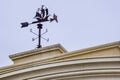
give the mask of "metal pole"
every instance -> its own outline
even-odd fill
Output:
[[[42,24],[37,24],[37,28],[39,29],[38,36],[38,44],[37,48],[41,48],[42,47],[41,44],[41,34]]]

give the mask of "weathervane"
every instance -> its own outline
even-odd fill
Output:
[[[37,38],[32,38],[32,42],[33,41],[38,38],[38,43],[37,48],[41,48],[42,47],[41,44],[41,38],[47,41],[48,41],[50,40],[43,37],[41,36],[44,34],[48,31],[47,28],[45,32],[41,34],[41,30],[43,25],[41,24],[44,22],[49,22],[47,21],[51,22],[55,20],[57,22],[58,22],[57,17],[54,13],[52,18],[50,18],[51,15],[49,13],[48,8],[46,8],[43,4],[40,9],[39,7],[38,10],[37,9],[36,14],[34,18],[37,20],[30,23],[26,22],[21,23],[22,27],[21,25],[21,28],[28,27],[28,25],[35,24],[37,24],[37,27],[39,31],[38,34],[34,33],[31,28],[30,31],[30,32],[38,36]]]

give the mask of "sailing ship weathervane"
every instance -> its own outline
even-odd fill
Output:
[[[46,28],[46,32],[45,32],[41,34],[41,30],[43,25],[41,24],[44,22],[50,22],[54,21],[58,22],[57,17],[54,13],[52,17],[51,16],[49,13],[48,8],[46,8],[43,4],[40,9],[39,7],[38,10],[37,9],[36,14],[34,18],[37,20],[30,23],[26,22],[21,23],[22,27],[21,25],[21,28],[27,27],[32,24],[37,24],[37,27],[39,31],[38,30],[38,34],[34,33],[31,28],[30,32],[31,32],[39,37],[31,39],[33,40],[33,41],[38,38],[38,43],[37,48],[41,48],[42,47],[41,44],[41,38],[47,41],[49,41],[49,39],[46,39],[41,36],[47,32],[47,30]]]

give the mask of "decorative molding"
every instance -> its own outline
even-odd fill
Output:
[[[120,41],[112,43],[111,43],[99,46],[97,46],[85,49],[68,52],[59,44],[54,45],[45,47],[38,49],[28,51],[11,55],[10,56],[11,59],[14,60],[20,59],[35,55],[40,54],[47,52],[47,53],[56,51],[60,51],[60,55],[57,55],[53,57],[40,60],[35,60],[31,62],[22,63],[14,64],[13,65],[1,68],[0,69],[0,80],[13,80],[12,79],[13,75],[14,77],[16,76],[20,78],[19,80],[38,80],[36,79],[43,80],[50,80],[54,79],[59,80],[64,78],[64,79],[68,80],[70,79],[79,77],[80,78],[88,77],[101,76],[107,75],[108,76],[120,76],[120,54],[119,56],[120,50]],[[109,51],[113,50],[114,55],[115,54],[114,51],[115,51],[117,55],[115,56],[109,56],[109,52],[108,51],[108,56],[89,57],[83,58],[73,58],[71,57],[76,57],[87,54],[92,53],[96,53],[105,50]],[[26,73],[26,76],[23,74]],[[31,74],[32,75],[27,75],[27,74]],[[20,77],[21,74],[22,77]],[[17,76],[18,74],[19,76]],[[16,80],[15,78],[14,80]],[[7,78],[8,76],[8,79]]]
[[[112,66],[113,64],[112,65],[113,62],[118,63],[120,62],[120,57],[110,57],[112,58],[108,57],[109,58],[105,57],[107,58],[96,58],[82,59],[73,60],[65,61],[57,62],[46,64],[44,64],[40,65],[39,63],[35,64],[33,64],[29,65],[31,64],[27,65],[29,64],[24,65],[26,64],[22,65],[16,65],[7,67],[0,70],[0,76],[1,78],[6,76],[10,76],[18,74],[21,74],[27,72],[35,71],[45,69],[57,68],[56,69],[61,67],[62,66],[67,66],[65,67],[75,65],[80,65],[87,64],[85,65],[90,64],[94,64],[92,63],[97,64],[102,63],[106,63],[107,66],[107,63],[111,63],[111,64]],[[116,66],[117,67],[112,67],[114,68],[118,67]],[[82,67],[81,68],[82,70]]]

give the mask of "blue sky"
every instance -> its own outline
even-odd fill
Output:
[[[44,5],[49,8],[49,10],[51,14],[56,13],[58,16],[59,23],[51,22],[53,23],[44,23],[43,26],[44,24],[42,31],[44,32],[46,28],[48,29],[48,33],[43,36],[46,38],[50,38],[50,41],[47,43],[46,41],[42,40],[42,47],[46,46],[60,43],[62,45],[69,51],[71,51],[90,47],[94,46],[108,43],[118,41],[120,41],[120,0],[0,0],[0,27],[1,25],[0,34],[0,66],[4,66],[8,65],[13,64],[11,60],[10,60],[8,56],[16,53],[23,52],[28,50],[35,49],[35,48],[37,44],[37,40],[33,42],[31,39],[36,36],[32,34],[28,31],[33,28],[33,31],[37,32],[37,30],[36,25],[31,25],[27,28],[21,29],[21,27],[20,23],[26,21],[30,22],[34,21],[33,17],[34,17],[36,10],[42,6],[40,5]]]

